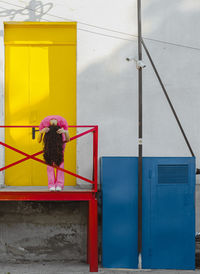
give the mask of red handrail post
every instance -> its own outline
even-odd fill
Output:
[[[90,265],[90,272],[98,272],[98,203],[97,198],[95,193],[97,192],[98,188],[98,126],[94,126],[93,137],[93,177],[94,187],[93,189],[94,191],[92,199],[89,202],[88,226],[88,238],[87,243],[88,247],[87,252],[87,261]]]
[[[94,191],[97,192],[98,184],[98,126],[95,126],[95,130],[93,132],[93,166],[94,182]]]
[[[98,210],[97,203],[97,198],[94,196],[89,202],[89,243],[88,241],[89,247],[88,254],[89,256],[90,272],[98,272],[98,231],[97,208]]]
[[[90,223],[89,219],[90,217],[89,210],[89,206],[88,204],[88,209],[87,224],[87,264],[90,264],[90,248],[89,250],[90,246],[90,235],[89,237],[90,233],[89,229]],[[89,202],[88,203],[89,205]]]

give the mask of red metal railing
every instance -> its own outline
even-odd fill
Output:
[[[69,128],[72,127],[70,128],[77,127],[75,128],[81,127],[85,128],[87,127],[92,128],[88,130],[70,138],[70,142],[78,138],[91,132],[93,132],[93,180],[88,179],[82,176],[72,172],[68,170],[57,167],[56,168],[63,171],[64,172],[90,183],[94,185],[93,186],[92,192],[97,192],[98,169],[98,126],[96,125],[83,125],[81,126],[69,126]],[[0,141],[0,145],[1,145],[16,152],[25,156],[27,156],[26,157],[20,160],[0,168],[0,172],[6,169],[16,165],[30,159],[37,161],[46,165],[48,165],[42,160],[35,157],[43,153],[43,151],[40,151],[31,155],[28,154],[5,143]],[[1,124],[0,128],[34,128],[39,126],[2,126]]]

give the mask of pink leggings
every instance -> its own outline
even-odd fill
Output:
[[[55,186],[55,187],[60,186],[63,190],[64,186],[64,172],[60,170],[57,169],[57,173],[55,177],[54,167],[50,166],[47,166],[48,185],[48,188]],[[59,167],[64,169],[64,160],[60,165]],[[64,147],[63,154],[65,149],[66,144],[65,142]]]
[[[56,186],[54,187],[60,186],[63,190],[64,186],[64,172],[60,170],[57,170],[57,173],[55,177],[54,167],[50,166],[47,166],[48,183],[48,188],[51,188],[49,187]],[[60,165],[59,167],[64,169],[64,160]]]

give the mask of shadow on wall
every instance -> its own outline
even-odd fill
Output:
[[[125,58],[137,56],[137,43],[117,40],[110,37],[105,37],[95,34],[79,31],[78,36],[85,51],[78,56],[80,61],[84,54],[91,60],[90,64],[79,73],[77,81],[78,87],[77,110],[77,120],[79,124],[96,124],[100,125],[99,154],[105,156],[127,155],[125,156],[137,155],[137,133],[138,127],[137,114],[137,71],[133,62],[127,62]],[[195,68],[192,60],[196,60],[197,64],[200,62],[199,58],[194,50],[151,41],[145,39],[148,48],[167,88],[169,95],[191,143],[194,147],[194,151],[200,154],[200,149],[197,140],[200,140],[200,130],[193,125],[198,124],[197,112],[199,107],[198,76],[198,70],[194,73]],[[143,102],[144,112],[144,156],[171,156],[176,153],[189,156],[188,151],[177,125],[145,53],[143,57],[147,66],[144,71],[143,82],[144,98]],[[163,40],[170,40],[173,36],[173,26],[180,27],[179,33],[172,42],[182,43],[184,39],[188,40],[189,36],[195,45],[196,41],[189,29],[200,20],[198,14],[195,9],[184,10],[184,0],[176,4],[171,0],[166,3],[156,0],[143,3],[142,11],[145,36],[156,38],[162,36]],[[22,9],[4,9],[0,12],[0,16],[14,21],[17,15],[23,15],[26,21],[38,21],[53,8],[52,2],[43,5],[41,1],[32,0]],[[88,162],[84,160],[85,154],[80,152],[82,161],[86,171]],[[183,31],[176,18],[186,26]],[[175,135],[170,139],[169,129]],[[104,55],[103,52],[106,48],[110,48]],[[187,32],[187,36],[183,37],[183,33]],[[192,101],[192,109],[190,104],[185,104]],[[162,121],[167,121],[167,126]],[[193,70],[189,69],[193,65]],[[180,95],[182,101],[180,105]],[[20,116],[20,112],[15,114]]]
[[[118,50],[108,52],[106,58],[102,58],[99,45],[102,45],[102,51],[111,38],[85,32],[79,32],[78,35],[90,38],[92,34],[96,43],[87,43],[87,54],[92,55],[94,51],[99,51],[98,61],[94,58],[93,63],[81,72],[78,76],[78,121],[85,124],[94,123],[90,120],[95,119],[101,126],[103,119],[107,125],[106,132],[108,132],[113,124],[117,128],[128,127],[123,131],[124,139],[120,141],[121,136],[116,134],[112,137],[112,141],[107,133],[103,137],[107,147],[111,148],[111,153],[116,141],[119,145],[120,152],[124,150],[124,154],[131,155],[137,151],[137,146],[133,145],[137,142],[137,71],[134,63],[128,63],[125,61],[126,57],[137,56],[136,42],[122,42]],[[198,26],[199,17],[196,9],[186,7],[187,1],[181,1],[178,3],[171,0],[165,3],[158,0],[147,1],[142,4],[142,12],[143,28],[146,36],[167,40],[174,39],[174,42],[181,43],[182,39],[186,39],[186,43],[191,40],[195,43],[199,43],[195,39],[198,35],[194,36],[195,29],[191,32],[192,25]],[[147,45],[164,82],[169,88],[169,95],[173,103],[175,98],[180,96],[178,89],[180,89],[182,98],[188,103],[188,91],[185,89],[192,78],[194,89],[194,74],[192,70],[188,70],[190,60],[194,60],[195,52],[191,49],[180,48],[170,45],[159,43],[153,41],[145,40]],[[149,121],[144,124],[147,135],[151,135],[155,145],[160,133],[164,136],[168,135],[166,126],[160,125],[156,122],[158,112],[163,112],[163,106],[169,114],[170,112],[167,103],[162,95],[162,91],[147,59],[144,53],[144,58],[148,64],[147,68],[144,71],[144,120]],[[18,8],[8,9],[4,6],[0,12],[0,17],[8,18],[8,20],[16,20],[18,15],[23,16],[24,21],[40,21],[54,7],[52,2],[44,4],[40,1],[32,0],[23,8]],[[179,110],[177,114],[186,111],[193,121],[195,106],[191,112],[189,103]],[[197,104],[196,89],[194,94],[190,94],[190,100]],[[133,136],[131,147],[128,150],[127,146],[130,136]],[[172,119],[172,130],[178,131],[173,117]],[[168,144],[173,144],[175,139],[168,138]],[[146,148],[154,145],[150,143],[148,138]],[[181,146],[185,143],[181,141],[177,143]],[[175,55],[177,61],[175,65],[174,61]],[[193,131],[191,127],[188,135]],[[110,147],[107,141],[112,142]],[[179,32],[173,30],[175,29],[179,28]],[[91,103],[90,108],[88,108],[88,103]],[[150,149],[146,153],[151,154]],[[187,33],[184,37],[182,32]],[[88,40],[82,39],[83,43]],[[160,103],[160,98],[164,103]],[[145,110],[148,114],[146,118]],[[146,124],[151,124],[151,128]],[[169,153],[173,152],[173,147]],[[181,29],[184,24],[184,30]],[[148,93],[145,93],[147,87]],[[115,154],[119,154],[117,150]],[[2,30],[0,35],[3,35]],[[180,134],[178,137],[182,138]]]
[[[102,126],[100,133],[100,155],[102,148],[103,155],[137,155],[137,147],[134,145],[137,141],[137,73],[134,63],[128,64],[124,58],[136,55],[136,46],[134,47],[132,42],[124,42],[123,46],[109,54],[98,62],[94,62],[78,75],[79,105],[77,109],[79,114],[78,118],[81,123],[86,123],[92,119]],[[198,118],[195,114],[199,113],[199,96],[198,77],[199,69],[198,64],[200,60],[198,52],[190,48],[186,48],[144,39],[176,110],[188,138],[195,152],[199,154],[200,152],[198,140],[200,140],[200,129],[197,133]],[[144,111],[144,146],[146,156],[190,156],[189,152],[165,97],[145,53],[143,53],[144,59],[147,66],[144,71],[143,84],[144,99],[143,103]],[[165,3],[161,1],[154,0],[149,2],[143,8],[143,24],[146,30],[145,37],[159,39],[180,44],[188,44],[195,47],[198,42],[197,36],[191,30],[200,20],[196,11],[192,9],[188,11],[183,9],[185,1],[180,1],[179,4],[170,1]],[[106,46],[106,41],[113,38],[94,38],[98,49],[98,44],[102,44],[102,53]],[[91,53],[96,50],[93,42],[90,51]],[[195,59],[196,67],[191,64],[195,64],[191,61]],[[102,39],[105,41],[105,45],[103,45]],[[178,30],[173,33],[174,29]],[[156,15],[155,19],[152,15]],[[87,108],[87,112],[83,111]]]
[[[137,43],[117,40],[112,38],[86,32],[79,31],[78,36],[81,42],[81,46],[92,61],[88,66],[79,73],[77,81],[78,87],[77,112],[77,121],[81,124],[97,124],[101,127],[99,149],[100,155],[124,155],[128,156],[137,155],[137,133],[138,127],[137,114],[137,71],[133,62],[126,62],[127,57],[137,56]],[[193,127],[199,100],[197,89],[197,78],[194,78],[194,70],[189,69],[192,61],[199,58],[194,50],[145,40],[163,81],[167,88],[169,95],[191,143],[195,145],[200,137],[200,131]],[[189,155],[188,151],[169,107],[145,53],[142,54],[147,65],[144,71],[143,82],[144,99],[143,103],[144,111],[144,156],[170,156],[177,152],[178,156],[182,153]],[[196,43],[195,39],[189,29],[194,23],[195,27],[199,18],[195,10],[184,10],[184,2],[175,3],[171,0],[166,3],[155,0],[143,3],[142,11],[145,36],[156,38],[162,36],[163,40],[169,40],[172,36],[175,42],[179,43],[190,36],[191,40]],[[31,0],[24,9],[5,9],[0,12],[0,16],[14,20],[18,14],[24,15],[25,21],[39,21],[53,6],[52,2],[43,5],[41,1]],[[177,19],[186,25],[184,30],[180,29],[178,37],[173,37],[173,26],[180,27]],[[103,50],[108,47],[113,43],[113,50],[108,51],[103,55]],[[183,102],[193,101],[193,107],[189,104],[180,104],[180,95]],[[169,138],[169,127],[174,134],[173,138]],[[192,93],[189,88],[190,82],[192,78]],[[200,153],[197,144],[194,150]],[[80,159],[85,158],[85,153],[81,154]],[[181,32],[187,32],[185,39]],[[92,58],[97,56],[93,52],[98,52],[98,58]],[[84,165],[88,164],[87,161],[83,161]],[[83,58],[81,53],[78,58]],[[161,121],[167,121],[167,125]],[[174,62],[175,56],[178,61]]]

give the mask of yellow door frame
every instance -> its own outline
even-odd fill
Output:
[[[39,125],[40,121],[46,116],[55,114],[62,116],[72,125],[76,125],[76,55],[77,33],[77,26],[76,22],[15,22],[4,22],[5,65],[5,125]],[[28,160],[5,171],[5,183],[8,185],[47,185],[47,176],[45,166],[32,160]],[[31,129],[25,129],[7,128],[5,131],[5,142],[30,154],[34,153],[41,150],[41,145],[31,138],[32,134]],[[65,160],[65,168],[76,173],[76,140],[66,145]],[[5,149],[5,165],[23,158],[15,152]],[[76,178],[65,173],[65,185],[76,185]],[[76,128],[69,128],[70,136],[76,135]]]

